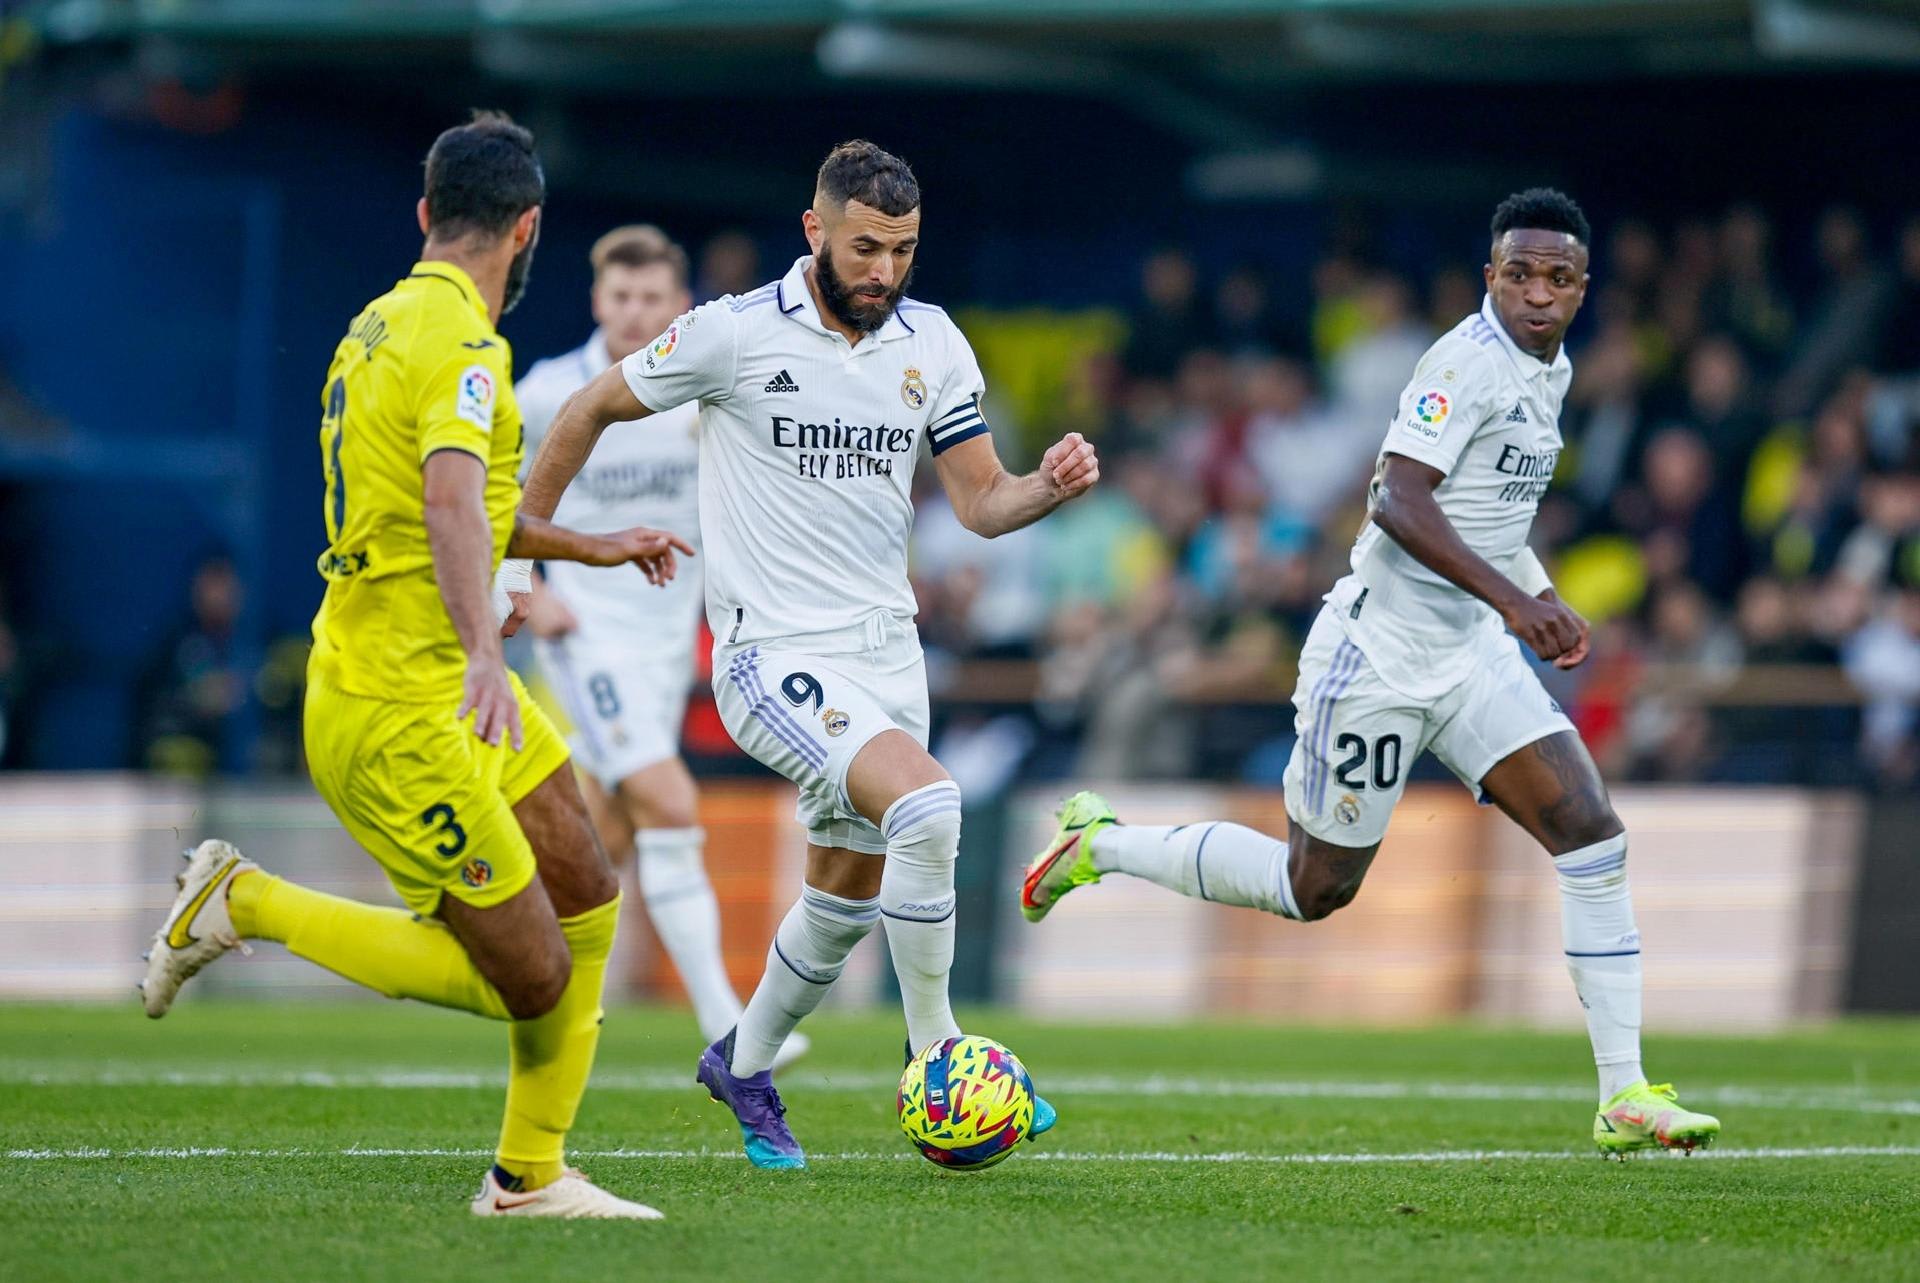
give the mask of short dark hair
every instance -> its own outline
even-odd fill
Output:
[[[921,196],[917,181],[906,162],[869,141],[857,139],[841,143],[832,149],[818,172],[815,194],[842,208],[853,199],[892,217],[904,215],[921,206]]]
[[[596,283],[608,266],[642,268],[657,263],[668,265],[678,285],[684,288],[688,283],[690,275],[689,257],[684,248],[670,239],[658,227],[642,224],[622,226],[606,233],[596,241],[589,255]]]
[[[476,233],[495,239],[507,233],[525,211],[545,202],[545,178],[535,152],[532,133],[502,112],[475,110],[469,123],[448,129],[436,139],[425,160],[425,191],[430,235],[443,240],[454,240]]]
[[[1509,231],[1523,229],[1554,231],[1568,234],[1583,246],[1591,245],[1591,229],[1586,215],[1573,199],[1555,188],[1535,187],[1510,195],[1496,208],[1491,221],[1492,236],[1496,242]]]

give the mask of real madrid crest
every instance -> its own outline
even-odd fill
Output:
[[[1359,801],[1352,793],[1343,794],[1336,805],[1334,813],[1337,821],[1343,825],[1351,825],[1358,822],[1361,816]]]
[[[821,714],[824,730],[829,737],[837,737],[843,734],[848,728],[850,724],[850,718],[845,712],[831,708],[826,708]]]
[[[913,410],[923,409],[926,403],[928,394],[926,385],[916,367],[906,367],[900,393],[904,403]]]

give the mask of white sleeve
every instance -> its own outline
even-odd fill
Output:
[[[675,320],[662,335],[623,359],[620,369],[631,391],[642,404],[657,412],[695,401],[708,402],[724,400],[733,393],[738,362],[739,318],[724,298],[703,305]]]
[[[1507,572],[1507,577],[1528,596],[1537,597],[1553,586],[1551,580],[1539,558],[1530,547],[1524,546],[1515,556]]]
[[[1492,376],[1479,352],[1448,352],[1437,347],[1417,366],[1414,378],[1403,391],[1394,420],[1389,427],[1383,447],[1384,452],[1403,455],[1432,466],[1444,474],[1452,471],[1465,447],[1492,412]]]
[[[981,411],[981,398],[984,393],[984,380],[970,346],[957,327],[950,327],[951,359],[935,394],[935,407],[929,419],[928,434],[933,455],[937,456],[951,447],[990,431]]]

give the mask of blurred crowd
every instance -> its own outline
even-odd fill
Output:
[[[1851,210],[1828,210],[1805,245],[1781,245],[1766,215],[1746,207],[1666,226],[1623,221],[1595,237],[1592,290],[1569,344],[1575,374],[1562,425],[1567,447],[1534,537],[1562,595],[1595,622],[1594,658],[1576,672],[1545,674],[1613,778],[1911,785],[1920,763],[1920,216],[1883,244]],[[1077,370],[1071,412],[1024,435],[1050,441],[1063,426],[1083,429],[1101,445],[1106,482],[1095,495],[1022,533],[988,544],[962,530],[934,486],[925,484],[914,559],[925,635],[956,702],[981,689],[979,660],[1025,661],[1036,670],[1035,769],[1104,777],[1215,775],[1277,783],[1289,743],[1293,663],[1322,595],[1344,571],[1383,431],[1424,348],[1481,304],[1480,270],[1468,259],[1416,280],[1358,252],[1329,254],[1311,273],[1311,296],[1286,307],[1257,268],[1214,264],[1174,246],[1143,261],[1123,343]]]
[[[1593,288],[1568,345],[1574,366],[1561,467],[1535,526],[1535,543],[1564,597],[1595,623],[1593,658],[1575,672],[1542,671],[1612,778],[1910,787],[1920,776],[1920,216],[1880,234],[1842,208],[1787,244],[1764,214],[1745,207],[1665,226],[1630,220],[1603,229],[1593,250]],[[1017,466],[1069,428],[1099,443],[1105,480],[1094,494],[1031,528],[989,543],[965,531],[924,469],[913,561],[945,760],[982,778],[1219,778],[1278,785],[1290,746],[1294,660],[1324,593],[1344,572],[1382,435],[1414,366],[1433,339],[1479,307],[1484,287],[1472,258],[1413,275],[1360,248],[1330,252],[1299,282],[1169,245],[1149,254],[1098,340],[1050,351],[1025,328],[1018,342],[992,343],[993,312],[964,317],[989,377],[988,408],[1002,452]],[[239,640],[245,586],[218,551],[201,563],[137,686],[129,765],[180,774],[300,770],[301,636],[258,648]],[[767,273],[751,237],[728,232],[702,246],[695,281],[701,298],[753,288]],[[19,762],[25,666],[0,595],[0,760]],[[696,692],[689,752],[710,767],[740,764]],[[1039,381],[1004,368],[1011,352],[1048,367]],[[1051,387],[1023,402],[1007,389]]]

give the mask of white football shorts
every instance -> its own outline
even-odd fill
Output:
[[[1504,632],[1471,642],[1480,651],[1468,676],[1435,701],[1414,700],[1386,685],[1343,631],[1332,606],[1322,607],[1303,649],[1294,701],[1296,740],[1285,775],[1285,802],[1290,817],[1315,838],[1341,846],[1364,848],[1381,842],[1413,761],[1427,748],[1478,796],[1480,781],[1497,763],[1527,745],[1573,727],[1520,652],[1518,640]]]
[[[644,628],[610,627],[574,605],[581,627],[561,639],[536,641],[535,657],[573,727],[568,741],[579,766],[611,793],[620,781],[649,766],[677,756],[693,674],[695,621],[691,615]]]
[[[729,734],[744,751],[800,787],[796,816],[813,844],[883,856],[887,846],[881,831],[854,810],[846,794],[847,773],[857,753],[874,737],[890,729],[904,730],[925,748],[930,728],[927,684],[923,653],[915,628],[887,613],[877,613],[852,629],[715,649],[713,682],[718,709]]]

